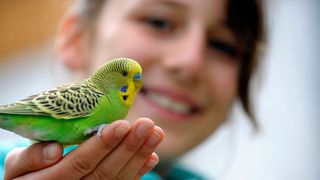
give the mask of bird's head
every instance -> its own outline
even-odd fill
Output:
[[[127,106],[131,106],[135,98],[137,93],[139,92],[142,87],[142,69],[138,62],[132,59],[126,58],[117,58],[109,61],[97,70],[89,79],[90,81],[94,83],[96,87],[106,95],[108,96],[111,92],[117,94],[116,96]]]

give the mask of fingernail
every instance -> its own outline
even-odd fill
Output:
[[[152,146],[157,144],[160,140],[161,138],[160,134],[156,131],[153,131],[152,135],[148,138],[147,143],[147,144]]]
[[[120,138],[122,137],[129,132],[130,128],[129,124],[122,124],[118,125],[115,129],[115,132],[114,133],[116,137]]]
[[[43,150],[43,155],[45,159],[49,161],[54,160],[56,159],[57,155],[58,148],[58,144],[56,143],[51,143],[47,145],[46,145]]]
[[[149,131],[152,127],[151,126],[144,123],[140,123],[142,124],[139,124],[136,130],[136,135],[141,138],[146,136]]]
[[[153,159],[152,159],[145,165],[149,168],[152,168],[156,166],[158,162],[157,160]]]
[[[148,172],[149,171],[150,171],[158,164],[159,160],[158,158],[150,158],[147,162],[143,167],[139,173],[140,176],[142,176]]]

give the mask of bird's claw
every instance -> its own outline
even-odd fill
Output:
[[[109,125],[107,124],[102,124],[93,128],[87,129],[84,133],[85,136],[90,135],[95,135],[95,134],[99,136],[101,136],[102,130],[107,126]]]

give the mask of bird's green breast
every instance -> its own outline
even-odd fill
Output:
[[[4,114],[0,114],[0,127],[17,133],[18,134],[31,139],[39,141],[58,141],[64,144],[78,144],[89,137],[84,135],[84,131],[92,128],[102,124],[108,124],[115,120],[121,119],[125,118],[128,112],[129,108],[124,106],[119,102],[118,97],[114,96],[103,96],[99,103],[93,112],[89,116],[85,117],[78,118],[65,120],[63,119],[56,119],[52,117],[46,116],[34,116],[22,115]]]

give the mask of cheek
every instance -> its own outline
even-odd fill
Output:
[[[102,58],[107,59],[118,57],[126,57],[134,59],[138,61],[144,68],[153,61],[151,60],[157,59],[157,52],[156,48],[151,48],[153,44],[149,38],[144,35],[139,31],[132,29],[129,31],[120,30],[125,28],[119,28],[118,31],[112,32],[108,31],[104,31],[100,32],[100,36],[98,46],[99,51],[98,54],[103,54],[104,57],[99,57]],[[121,36],[118,35],[121,34]]]
[[[239,65],[235,63],[233,64],[217,64],[210,70],[210,74],[211,80],[210,80],[213,91],[215,94],[214,98],[215,97],[227,103],[228,104],[232,101],[233,101],[236,95],[238,86]]]

